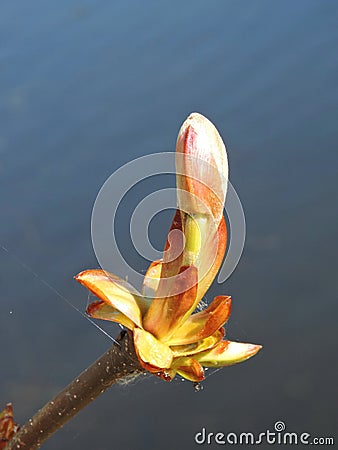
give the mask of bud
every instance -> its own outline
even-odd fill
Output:
[[[216,228],[222,218],[227,188],[228,174],[228,164],[225,146],[216,128],[209,120],[199,113],[192,113],[183,124],[178,135],[176,147],[176,163],[178,198],[178,205],[181,210],[193,216],[198,215],[213,216]]]

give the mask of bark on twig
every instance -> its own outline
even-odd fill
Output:
[[[89,367],[85,370],[41,409],[24,425],[20,429],[8,443],[5,450],[15,450],[19,449],[32,450],[37,449],[53,434],[82,409],[96,398],[113,384],[124,379],[129,376],[140,373],[143,371],[135,354],[132,338],[129,333],[123,331],[119,336],[111,348]]]

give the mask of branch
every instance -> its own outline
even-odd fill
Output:
[[[136,356],[131,335],[124,331],[121,332],[113,346],[89,367],[85,370],[41,409],[14,435],[5,448],[7,450],[21,449],[32,450],[37,449],[51,436],[82,409],[88,404],[94,400],[112,385],[132,375],[137,375],[143,371]]]

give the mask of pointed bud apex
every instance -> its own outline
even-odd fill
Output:
[[[196,215],[212,215],[217,226],[222,217],[227,188],[228,174],[228,167],[227,156],[225,146],[216,128],[209,120],[199,113],[192,113],[183,124],[179,132],[176,147],[176,161],[177,177],[178,199],[179,208],[189,214]]]

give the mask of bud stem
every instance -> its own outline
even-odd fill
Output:
[[[135,354],[132,337],[127,332],[122,332],[110,349],[95,362],[83,372],[41,409],[24,425],[20,429],[12,438],[5,448],[8,450],[16,450],[21,449],[34,450],[39,448],[44,442],[82,409],[112,385],[132,375],[137,375],[143,371]]]

